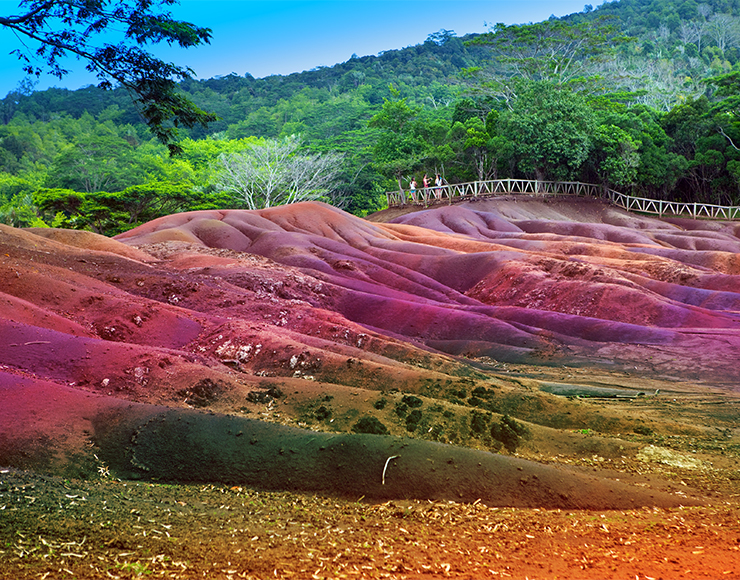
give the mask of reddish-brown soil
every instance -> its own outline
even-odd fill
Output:
[[[740,376],[740,225],[728,223],[648,219],[590,201],[503,199],[416,211],[387,211],[363,221],[323,204],[303,204],[260,211],[197,212],[164,217],[111,240],[85,232],[0,228],[0,467],[0,574],[2,578],[202,577],[217,578],[315,577],[720,578],[740,569],[737,483],[740,479],[737,399]]]

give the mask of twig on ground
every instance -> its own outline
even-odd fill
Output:
[[[390,457],[386,460],[382,475],[382,485],[386,484],[385,483],[385,476],[387,468],[391,460],[401,457],[397,455]]]

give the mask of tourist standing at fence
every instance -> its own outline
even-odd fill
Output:
[[[416,203],[417,201],[416,191],[417,185],[415,178],[412,177],[412,179],[409,185],[409,191],[412,202]]]
[[[436,174],[435,182],[436,188],[434,194],[435,192],[435,198],[439,200],[442,196],[442,189],[443,181],[439,173]]]

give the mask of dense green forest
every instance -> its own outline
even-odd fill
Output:
[[[639,196],[740,205],[740,121],[740,0],[620,0],[540,23],[514,26],[496,25],[486,34],[460,37],[447,29],[432,33],[424,43],[305,72],[259,79],[234,73],[207,80],[185,80],[179,87],[197,106],[219,116],[207,127],[182,128],[182,154],[174,156],[152,136],[125,89],[35,90],[26,81],[0,101],[0,222],[12,225],[85,228],[111,236],[157,216],[194,209],[252,208],[307,199],[322,199],[361,216],[384,207],[385,191],[407,187],[411,178],[439,174],[449,183],[495,178],[516,177],[596,183]],[[306,170],[323,179],[305,179]],[[266,192],[267,182],[280,184]]]

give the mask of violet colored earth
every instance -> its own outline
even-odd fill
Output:
[[[535,461],[539,452],[555,455],[555,444],[578,454],[587,446],[575,431],[594,429],[608,435],[640,430],[644,420],[620,409],[598,409],[556,394],[576,390],[633,398],[668,389],[735,396],[740,376],[740,224],[636,216],[597,201],[508,198],[424,209],[388,210],[365,220],[315,202],[255,211],[209,211],[178,214],[158,219],[111,239],[85,232],[48,229],[19,230],[0,225],[0,465],[87,477],[96,472],[163,481],[210,481],[378,499],[403,497],[481,500],[490,505],[602,508],[686,504],[695,501],[665,486],[643,487]],[[532,451],[523,460],[495,434],[499,417],[512,416],[524,425],[520,444]],[[640,445],[602,440],[595,454],[636,457]],[[653,428],[683,434],[693,430],[690,420],[659,418]],[[353,433],[361,416],[376,418],[389,434]]]

